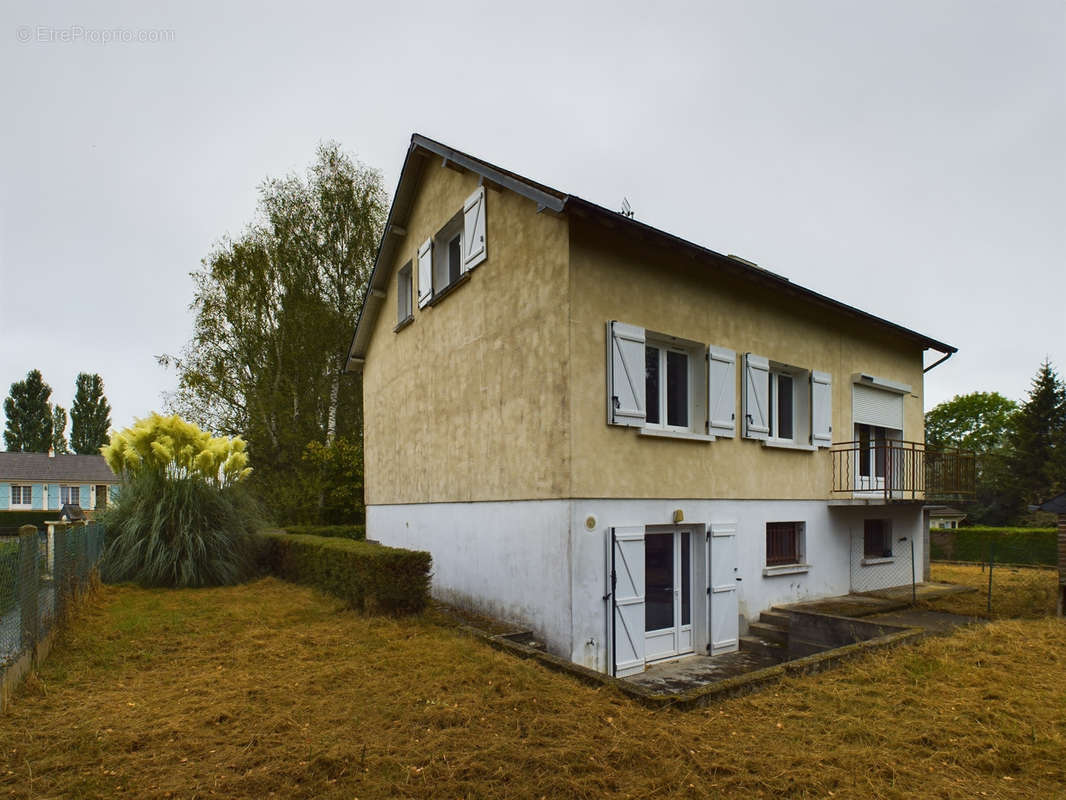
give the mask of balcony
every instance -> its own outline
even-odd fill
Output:
[[[832,492],[835,497],[878,502],[958,502],[972,499],[975,494],[975,454],[969,451],[930,448],[921,443],[898,440],[868,440],[832,444],[833,480]]]

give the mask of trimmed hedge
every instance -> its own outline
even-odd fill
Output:
[[[60,514],[60,510],[5,510],[0,512],[0,528],[17,528],[24,525],[34,525],[41,529],[45,527],[43,522],[57,520]]]
[[[346,539],[264,532],[264,562],[271,573],[285,580],[312,586],[342,599],[348,607],[359,611],[404,614],[421,612],[429,601],[431,556],[428,552],[406,550]]]
[[[331,538],[342,538],[360,541],[366,540],[366,529],[364,524],[348,524],[346,525],[299,525],[287,526],[283,529],[288,533],[295,535],[306,535]]]
[[[998,563],[1016,564],[1053,565],[1057,564],[1057,531],[1053,528],[1015,528],[969,527],[953,529],[932,528],[930,532],[930,559],[935,560],[974,562],[987,562],[991,551]]]

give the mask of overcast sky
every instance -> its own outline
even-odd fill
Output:
[[[303,2],[285,8],[256,3],[56,3],[7,1],[0,13],[3,171],[0,201],[0,392],[38,367],[68,409],[79,370],[103,375],[117,428],[163,405],[161,394],[175,383],[154,356],[178,351],[191,334],[191,272],[221,236],[239,232],[252,217],[261,180],[306,169],[320,140],[335,139],[366,164],[381,169],[391,198],[411,133],[417,131],[532,178],[615,209],[627,196],[638,219],[717,250],[743,256],[796,282],[959,347],[960,353],[926,377],[926,406],[975,390],[996,390],[1020,400],[1044,357],[1066,372],[1066,1],[873,2],[798,0],[679,3]]]

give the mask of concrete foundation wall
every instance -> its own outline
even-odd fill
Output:
[[[608,557],[611,527],[669,525],[679,509],[687,526],[736,523],[739,631],[773,605],[846,594],[852,589],[856,537],[861,558],[863,518],[892,518],[894,537],[920,535],[922,514],[919,507],[834,508],[821,501],[770,500],[752,501],[672,499],[631,500],[574,499],[570,500],[422,504],[367,507],[368,536],[391,546],[428,550],[434,557],[433,593],[437,598],[533,629],[553,653],[595,670],[606,671],[609,655]],[[803,521],[807,571],[789,574],[765,576],[765,525],[774,521]],[[909,541],[894,563],[858,568],[876,588],[910,583]],[[705,565],[694,564],[694,617],[707,609],[701,604]]]

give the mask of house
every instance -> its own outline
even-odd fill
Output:
[[[84,510],[103,510],[119,486],[119,479],[111,470],[101,455],[59,455],[43,453],[0,452],[0,511],[31,510],[60,510],[67,504],[80,506]]]
[[[351,345],[348,370],[362,372],[367,535],[388,545],[431,551],[436,596],[532,628],[551,651],[593,669],[624,676],[666,657],[734,651],[750,623],[773,604],[911,583],[913,546],[920,577],[928,528],[923,416],[923,351],[952,355],[956,348],[816,293],[742,259],[720,254],[415,134],[410,144]],[[939,460],[936,475],[958,474]]]
[[[945,506],[941,507],[933,507],[929,509],[929,515],[931,527],[941,529],[957,529],[966,518],[966,513],[954,508]]]

